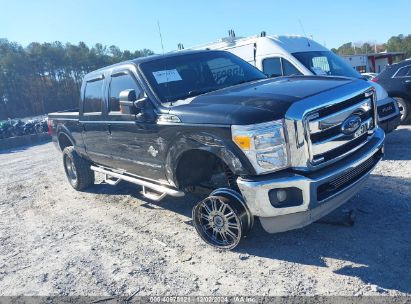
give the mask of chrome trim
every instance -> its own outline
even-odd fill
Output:
[[[399,73],[399,71],[405,68],[407,68],[411,66],[411,64],[409,65],[408,65],[401,67],[395,72],[391,78],[411,78],[411,76],[406,76],[408,75],[402,76],[398,76],[400,77],[395,76]]]
[[[324,204],[331,201],[335,202],[348,193],[353,196],[356,192],[351,189],[358,184],[368,176],[372,169],[363,174],[359,179],[320,202],[317,199],[317,188],[323,184],[334,179],[365,162],[379,151],[383,151],[383,145],[385,137],[385,133],[378,127],[372,137],[366,146],[337,163],[335,165],[313,173],[309,176],[306,176],[291,172],[276,173],[270,177],[254,177],[250,179],[242,178],[237,179],[238,186],[246,202],[248,207],[253,215],[263,217],[274,217],[293,214],[315,209]],[[289,188],[287,187],[295,187],[301,189],[303,196],[303,205],[283,208],[276,208],[272,206],[269,200],[268,192],[273,189]]]
[[[170,184],[168,181],[160,179],[157,180],[145,177],[135,174],[128,172],[122,169],[116,169],[108,167],[101,165],[99,165],[97,166],[103,169],[109,170],[116,173],[122,174],[127,173],[127,175],[151,182],[155,183],[156,184],[161,184],[161,185],[174,187],[175,186],[174,184]]]
[[[356,111],[367,112],[372,109],[372,101],[369,97],[368,99],[362,101],[352,106],[338,112],[332,114],[325,117],[315,119],[309,119],[309,125],[308,123],[310,133],[313,134],[326,130],[330,128],[341,124],[342,122]]]
[[[368,82],[355,80],[351,82],[313,96],[307,97],[300,101],[293,103],[288,110],[285,116],[285,126],[289,140],[289,146],[291,158],[291,167],[299,171],[310,171],[320,169],[343,158],[346,154],[326,162],[313,162],[314,158],[311,152],[311,142],[309,128],[307,124],[307,117],[317,121],[329,117],[335,117],[346,112],[348,118],[350,112],[345,109],[341,110],[337,114],[333,114],[319,118],[318,111],[324,108],[330,107],[355,97],[361,94],[366,94],[368,97],[373,95],[372,101],[373,109],[373,117],[377,118],[375,90]],[[367,97],[353,106],[348,107],[355,111],[356,107],[360,107],[366,105]],[[375,128],[368,133],[374,132]],[[351,152],[352,153],[357,149],[353,149]],[[315,129],[314,125],[310,126]]]
[[[339,133],[339,134],[331,138],[324,140],[320,142],[317,142],[311,145],[313,156],[325,153],[333,150],[342,146],[363,135],[363,134],[357,137],[353,135],[346,135],[342,133]],[[372,129],[371,128],[373,120],[374,119],[370,118],[365,121],[361,123],[359,130],[362,126],[366,126],[367,131]]]
[[[314,143],[311,140],[310,123],[309,119],[303,118],[306,133],[309,155],[309,162],[314,166],[323,166],[335,162],[348,154],[353,152],[359,148],[361,144],[338,156],[331,160],[325,161],[323,157],[316,159],[316,155],[322,154],[340,147],[350,142],[356,138],[353,136],[341,143],[340,139],[343,137],[348,138],[341,132],[341,137],[337,137],[335,143],[330,139],[322,142],[322,144]],[[340,125],[351,115],[357,112],[361,112],[364,113],[366,109],[374,109],[374,115],[376,112],[376,103],[375,98],[371,100],[367,99],[366,102],[362,101],[353,106],[323,118],[318,118],[318,121],[326,120],[331,116],[331,124]],[[370,128],[374,119],[372,118],[361,124],[361,126],[366,125],[367,127],[367,132],[373,132],[374,130]],[[357,95],[357,96],[362,94],[370,96],[370,91],[368,90]],[[370,100],[373,104],[370,106],[369,102]],[[321,145],[321,148],[316,148]],[[376,124],[374,124],[375,129]],[[368,141],[367,139],[364,143]]]
[[[127,181],[141,186],[146,187],[160,193],[165,193],[172,196],[177,197],[179,197],[184,196],[184,192],[157,184],[156,184],[140,179],[127,175],[124,173],[122,174],[114,172],[110,170],[95,166],[91,166],[90,169],[96,172],[102,173],[107,175],[118,179]]]

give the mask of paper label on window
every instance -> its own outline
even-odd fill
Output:
[[[181,81],[182,79],[180,75],[176,69],[171,69],[173,70],[165,70],[153,72],[153,76],[154,76],[158,84],[176,81]]]
[[[320,67],[313,67],[312,70],[314,71],[315,75],[324,76],[322,75],[327,75],[325,71]]]

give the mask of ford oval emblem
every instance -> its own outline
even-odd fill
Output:
[[[350,135],[357,131],[361,125],[361,120],[360,116],[356,115],[351,115],[342,123],[341,128],[342,133],[346,135]]]

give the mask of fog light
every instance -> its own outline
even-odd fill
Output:
[[[280,203],[286,200],[287,198],[287,194],[285,190],[281,189],[280,189],[276,191],[276,194],[278,202],[280,202]]]
[[[303,194],[301,189],[294,187],[286,187],[288,188],[273,189],[268,192],[269,199],[272,206],[276,208],[283,208],[299,206],[303,204]]]

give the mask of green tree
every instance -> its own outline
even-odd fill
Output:
[[[82,78],[90,71],[125,60],[153,54],[151,50],[145,49],[132,52],[128,50],[122,51],[115,45],[108,47],[101,44],[97,44],[90,48],[83,41],[77,44],[66,43],[65,45],[58,41],[50,43],[42,43],[35,42],[31,43],[25,48],[18,44],[10,42],[5,39],[0,39],[0,119],[38,115],[53,111],[76,108],[77,107]]]

